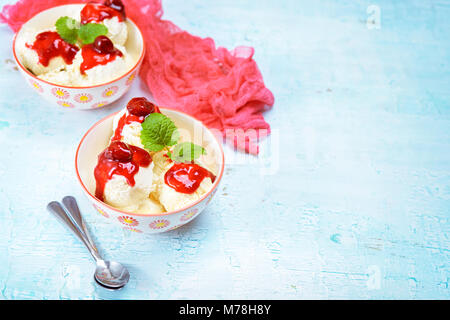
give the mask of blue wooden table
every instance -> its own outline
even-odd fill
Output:
[[[163,0],[166,18],[194,34],[213,37],[218,45],[230,48],[240,45],[250,45],[256,48],[255,59],[276,99],[274,108],[265,114],[274,134],[262,144],[260,158],[240,158],[228,147],[226,153],[228,162],[220,190],[208,209],[187,226],[165,234],[142,236],[128,233],[95,213],[80,189],[74,173],[74,150],[84,132],[97,120],[119,109],[134,95],[149,95],[143,84],[137,82],[130,93],[112,106],[96,111],[72,111],[48,105],[26,85],[14,65],[10,46],[13,34],[6,26],[0,26],[0,285],[0,299],[190,299],[194,298],[339,299],[449,299],[450,225],[450,1],[326,1],[274,0],[242,1]],[[120,292],[110,292],[96,286],[92,281],[93,265],[86,249],[45,210],[46,203],[68,194],[76,196],[100,248],[107,258],[113,258],[127,265],[132,275],[131,283]],[[0,6],[12,1],[0,0]]]

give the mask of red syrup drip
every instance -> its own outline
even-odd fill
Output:
[[[83,61],[80,66],[80,72],[84,75],[86,70],[90,69],[98,65],[104,65],[116,59],[117,56],[121,57],[123,56],[122,52],[117,49],[113,49],[111,53],[101,53],[95,49],[93,44],[88,44],[84,46],[83,45],[81,54],[82,54]]]
[[[83,8],[80,13],[81,24],[94,23],[99,23],[106,19],[112,18],[116,16],[121,23],[125,17],[124,11],[122,12],[100,3],[95,3],[91,2],[86,4]]]
[[[125,125],[127,125],[133,122],[137,122],[142,123],[144,122],[145,118],[144,116],[137,116],[130,114],[125,113],[119,120],[114,135],[111,141],[120,140],[122,136],[122,131]]]
[[[165,182],[168,186],[181,193],[190,194],[194,193],[198,188],[203,180],[209,176],[214,183],[215,177],[211,172],[204,168],[196,164],[192,163],[175,163],[165,174]]]
[[[57,32],[47,31],[38,34],[33,44],[32,45],[26,44],[26,47],[34,50],[37,54],[39,59],[39,63],[46,67],[49,65],[51,59],[59,56],[63,58],[66,64],[72,64],[74,58],[79,49],[78,47],[67,42],[62,39]]]
[[[152,159],[149,153],[143,149],[118,141],[113,141],[98,157],[98,163],[94,170],[94,174],[96,181],[96,187],[95,196],[102,201],[104,201],[104,189],[107,182],[115,175],[124,176],[130,186],[134,186],[135,182],[134,178],[140,167],[148,167],[152,161]]]

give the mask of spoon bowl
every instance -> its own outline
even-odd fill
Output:
[[[121,288],[127,284],[129,280],[130,275],[127,269],[121,264],[113,261],[98,260],[94,276],[95,280],[101,285],[105,287],[113,289],[117,289]]]

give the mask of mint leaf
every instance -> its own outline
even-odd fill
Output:
[[[65,17],[61,17],[55,22],[56,29],[58,33],[61,37],[64,40],[69,43],[74,44],[77,42],[78,36],[79,23],[74,19],[71,18],[67,16],[63,16]]]
[[[92,23],[82,24],[78,32],[78,35],[83,44],[89,44],[93,42],[97,36],[104,35],[108,34],[108,30],[106,26],[102,24],[101,24]]]
[[[206,154],[206,150],[201,146],[195,144],[191,142],[184,142],[177,144],[174,149],[173,152],[168,152],[167,154],[173,161],[182,162],[189,162],[193,161],[201,156],[201,155]]]
[[[160,113],[152,113],[146,117],[145,121],[142,123],[141,140],[142,143],[147,150],[153,152],[161,151],[164,147],[169,146],[175,145],[179,138],[179,133],[176,126],[171,119],[164,115]]]

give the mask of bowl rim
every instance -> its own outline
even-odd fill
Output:
[[[225,165],[224,153],[222,145],[215,135],[203,122],[184,112],[169,108],[159,107],[161,111],[168,110],[173,112],[177,112],[200,123],[214,138],[219,148],[222,160],[221,166],[218,175],[217,175],[212,187],[208,192],[203,195],[196,201],[189,205],[174,211],[164,212],[165,213],[150,214],[134,213],[121,210],[110,205],[98,199],[87,189],[80,176],[78,169],[78,156],[80,148],[86,137],[95,127],[119,113],[120,110],[109,115],[101,119],[91,126],[83,136],[78,145],[75,156],[75,169],[78,180],[86,194],[88,195],[95,204],[103,205],[112,210],[121,214],[131,216],[145,216],[149,217],[166,216],[182,212],[195,206],[206,199],[218,186],[223,176]]]
[[[56,6],[43,10],[37,13],[25,22],[14,35],[12,44],[13,54],[15,60],[19,67],[29,76],[37,80],[53,86],[70,89],[84,89],[95,88],[105,86],[113,83],[127,76],[134,71],[140,64],[143,60],[146,52],[145,41],[142,32],[138,26],[131,18],[127,17],[127,18],[136,28],[138,30],[142,40],[142,48],[141,53],[139,58],[133,67],[123,75],[107,82],[99,84],[88,86],[70,86],[53,83],[39,78],[22,65],[16,54],[15,44],[16,42],[17,36],[22,29],[24,25],[37,16],[42,13],[53,9],[58,7],[62,7],[70,5],[83,5],[86,3],[72,3],[68,4]]]

